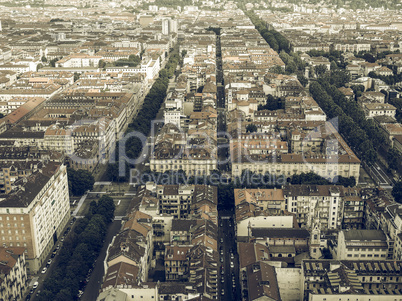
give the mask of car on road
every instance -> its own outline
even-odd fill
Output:
[[[56,250],[59,250],[60,249],[60,245],[59,243],[56,247]]]
[[[44,267],[41,272],[43,274],[45,274],[47,270],[47,267]]]
[[[38,286],[40,284],[36,281],[33,286],[34,291]]]
[[[223,263],[223,257],[220,257],[220,262]]]
[[[230,263],[230,267],[233,268],[234,268],[234,264],[232,260]]]
[[[29,293],[32,294],[34,293],[34,289],[31,289]]]
[[[49,265],[52,263],[52,259],[49,259],[47,262],[48,266]]]
[[[233,253],[230,253],[230,256],[233,261],[234,257]]]
[[[28,294],[25,299],[26,300],[30,300],[31,299],[31,295],[29,294]]]
[[[65,237],[63,236],[60,241],[63,242],[64,242]]]
[[[223,243],[223,238],[222,239],[221,237],[220,242]]]
[[[221,295],[224,295],[224,289],[221,290]]]
[[[81,290],[79,290],[79,293],[77,295],[78,298],[82,298],[80,297],[82,296],[84,292]]]

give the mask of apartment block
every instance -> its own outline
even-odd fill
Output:
[[[387,258],[388,254],[388,246],[387,239],[383,231],[379,230],[359,230],[353,229],[349,230],[343,230],[338,233],[337,260],[383,260]]]
[[[319,300],[338,301],[356,300],[357,301],[366,301],[370,300],[389,301],[399,300],[402,293],[401,276],[400,272],[402,267],[400,261],[395,261],[381,260],[377,259],[373,261],[348,259],[350,260],[303,260],[302,267],[302,278],[303,300],[315,301]]]
[[[46,166],[26,177],[21,180],[22,183],[14,190],[7,194],[1,196],[0,209],[0,242],[3,246],[12,247],[23,247],[25,251],[28,272],[32,273],[36,273],[57,241],[70,217],[70,207],[66,166],[57,163],[49,162]]]
[[[28,282],[27,274],[25,253],[23,247],[0,247],[0,298],[4,300],[22,300],[22,299],[27,288],[27,280]]]

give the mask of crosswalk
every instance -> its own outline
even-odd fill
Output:
[[[116,221],[122,220],[125,216],[115,216],[114,219]],[[76,219],[84,218],[86,216],[75,216]]]

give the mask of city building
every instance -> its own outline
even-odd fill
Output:
[[[348,230],[343,230],[339,232],[337,251],[337,260],[383,260],[387,258],[388,254],[388,246],[387,239],[383,231],[379,230],[361,230],[352,229]]]
[[[4,300],[22,300],[22,299],[27,288],[27,283],[28,279],[26,265],[25,251],[23,247],[0,247],[0,298]]]
[[[37,272],[56,243],[61,235],[70,217],[70,205],[66,166],[53,162],[49,162],[39,170],[26,177],[21,178],[18,186],[14,183],[18,188],[8,193],[1,196],[0,209],[0,241],[3,246],[10,247],[23,247],[26,255],[27,271],[33,274]]]

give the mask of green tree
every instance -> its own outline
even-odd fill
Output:
[[[327,69],[326,65],[318,65],[316,66],[315,67],[315,72],[318,77],[320,77],[324,75],[327,70]]]
[[[55,58],[51,60],[50,59],[50,63],[49,61],[51,67],[55,67],[56,62],[60,59],[59,58]]]
[[[298,74],[297,77],[300,83],[303,87],[306,87],[308,83],[308,79],[302,74]]]
[[[246,127],[246,132],[250,133],[257,132],[257,126],[254,124],[248,124]]]
[[[297,65],[292,61],[290,62],[286,65],[285,71],[289,74],[292,74],[296,72],[297,70]]]
[[[106,62],[104,60],[100,60],[98,64],[98,68],[104,69],[106,66]]]
[[[284,74],[285,72],[282,67],[277,65],[278,66],[274,66],[270,68],[269,67],[269,72],[277,74]]]
[[[78,196],[82,195],[88,190],[92,190],[95,182],[94,178],[92,174],[86,170],[79,169],[77,170],[71,169],[73,168],[68,168],[67,171],[69,186],[69,188],[72,194]]]
[[[136,66],[141,62],[141,58],[139,56],[135,55],[134,56],[133,54],[129,56],[129,61],[134,62],[132,63],[136,64]]]
[[[44,56],[42,56],[41,60],[44,64],[45,63],[47,62],[47,58]]]
[[[394,198],[396,202],[401,203],[402,203],[402,182],[400,181],[399,180],[394,186],[391,193]]]
[[[284,109],[285,107],[285,101],[282,99],[278,97],[275,97],[270,94],[269,93],[267,97],[266,104],[264,105],[260,105],[258,106],[258,110],[275,110]]]
[[[80,77],[80,73],[74,72],[74,82],[76,82]]]
[[[375,63],[376,61],[376,59],[371,53],[367,53],[367,51],[363,56],[363,60],[364,58],[367,62],[371,63]]]
[[[102,196],[97,203],[97,206],[95,212],[105,217],[105,222],[109,223],[113,220],[114,216],[115,206],[114,202],[112,198],[108,196]]]
[[[387,153],[387,159],[388,167],[394,170],[398,170],[400,165],[401,159],[401,155],[399,151],[395,148],[393,147],[389,149]]]

